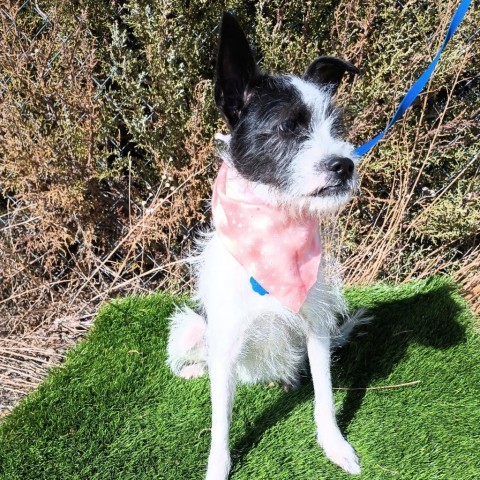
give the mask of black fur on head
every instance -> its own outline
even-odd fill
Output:
[[[221,24],[220,33],[220,42],[216,69],[215,98],[216,104],[224,116],[227,123],[231,129],[235,127],[244,106],[246,93],[251,82],[258,74],[257,68],[251,48],[243,31],[234,16],[228,13],[224,13]]]
[[[281,188],[285,187],[288,179],[285,174],[292,159],[302,146],[303,141],[307,140],[311,125],[311,112],[304,102],[301,96],[284,77],[263,75],[256,78],[250,83],[251,89],[249,102],[245,106],[232,134],[230,149],[235,168],[246,178],[253,181],[271,185]]]
[[[326,56],[320,56],[310,64],[304,74],[304,78],[321,86],[330,85],[334,93],[337,89],[345,73],[348,72],[354,74],[360,73],[359,69],[349,62],[336,57]]]
[[[237,171],[246,179],[274,187],[289,195],[318,197],[322,194],[332,196],[351,191],[356,181],[351,155],[353,147],[341,138],[341,117],[331,98],[345,73],[358,73],[357,69],[350,62],[334,57],[318,57],[307,69],[303,77],[280,75],[268,75],[258,69],[251,49],[245,35],[236,20],[231,14],[225,13],[222,19],[215,85],[215,100],[231,131],[230,150],[231,159]]]
[[[215,103],[222,113],[229,127],[233,129],[238,121],[247,100],[249,91],[258,77],[262,75],[257,67],[252,50],[244,33],[236,19],[232,14],[225,12],[221,21],[219,50],[217,59],[215,89]],[[328,56],[320,56],[311,63],[305,72],[303,78],[320,86],[329,86],[332,90],[332,94],[337,89],[346,71],[357,75],[360,71],[351,63],[340,58]]]

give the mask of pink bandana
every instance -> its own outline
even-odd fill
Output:
[[[298,312],[306,299],[308,291],[316,282],[321,256],[321,243],[317,219],[313,217],[293,218],[284,210],[267,205],[254,194],[252,185],[224,162],[221,167],[214,185],[212,204],[213,219],[216,230],[227,249],[252,277],[250,280],[253,290],[262,295],[269,293],[294,312]]]

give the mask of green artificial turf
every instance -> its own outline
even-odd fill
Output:
[[[40,387],[26,398],[0,425],[0,478],[9,480],[130,479],[203,479],[210,438],[210,409],[208,378],[186,381],[174,377],[165,364],[167,318],[176,299],[161,293],[147,297],[131,297],[113,302],[103,308],[87,338],[69,353],[63,367],[54,369]],[[351,289],[346,293],[352,307],[368,307],[375,318],[371,324],[361,327],[348,346],[334,355],[333,386],[353,388],[335,392],[339,424],[361,457],[362,479],[480,479],[480,340],[473,327],[473,318],[455,289],[445,278],[433,278],[396,287],[381,285]],[[311,383],[307,378],[300,390],[285,393],[280,387],[242,386],[237,393],[231,433],[233,480],[282,479],[310,480],[352,478],[327,460],[315,442]],[[418,382],[413,385],[389,389],[362,388]]]

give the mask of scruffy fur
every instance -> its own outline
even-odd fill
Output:
[[[354,326],[363,321],[360,316],[349,316],[337,282],[327,281],[321,266],[316,281],[299,312],[295,314],[271,295],[262,296],[252,290],[247,272],[229,252],[214,230],[200,240],[198,253],[193,260],[198,290],[196,297],[200,314],[186,307],[179,308],[172,317],[168,349],[168,361],[174,373],[185,378],[197,377],[208,371],[211,382],[212,417],[212,438],[206,480],[226,480],[230,470],[228,435],[235,388],[238,381],[251,383],[276,381],[293,387],[297,385],[300,373],[309,361],[315,392],[315,416],[318,442],[328,457],[346,471],[355,474],[360,473],[359,461],[353,448],[343,437],[336,423],[330,376],[330,351],[333,346],[343,343]],[[259,71],[245,36],[233,16],[225,14],[222,23],[215,89],[216,102],[230,129],[230,136],[224,136],[225,144],[220,153],[222,159],[250,183],[256,195],[268,204],[287,210],[292,217],[315,214],[319,217],[335,211],[349,200],[357,187],[356,161],[351,145],[343,140],[340,112],[331,99],[345,72],[358,73],[351,63],[332,57],[318,57],[307,69],[303,76],[272,76]]]

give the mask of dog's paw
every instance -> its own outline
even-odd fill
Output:
[[[342,469],[351,474],[360,474],[361,471],[359,463],[359,459],[353,447],[340,435],[332,441],[331,439],[329,440],[319,441],[320,446],[322,447],[327,457],[334,463],[341,467]]]
[[[207,475],[205,480],[227,480],[229,475],[230,467],[230,454],[226,451],[214,451],[216,452],[211,452],[208,461]]]
[[[196,363],[183,367],[179,373],[179,376],[185,379],[190,379],[199,377],[205,374],[205,365],[200,363]]]

